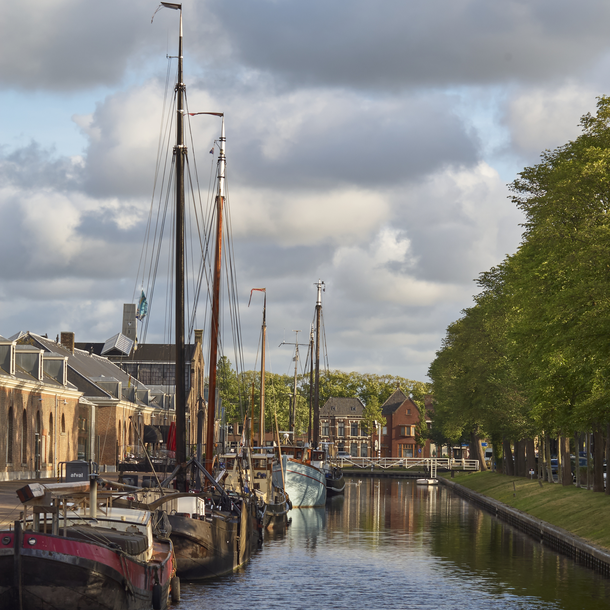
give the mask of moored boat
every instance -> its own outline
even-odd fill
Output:
[[[175,460],[176,466],[170,477],[163,482],[163,487],[173,483],[178,495],[160,489],[153,505],[166,508],[171,526],[178,574],[181,578],[198,579],[213,577],[229,572],[240,566],[249,559],[258,542],[259,534],[257,527],[259,516],[254,495],[243,489],[230,495],[214,477],[215,416],[217,357],[219,338],[219,300],[221,273],[222,232],[225,200],[225,137],[223,113],[213,112],[187,113],[185,101],[185,86],[183,80],[183,47],[182,4],[161,1],[162,7],[179,11],[180,17],[177,60],[178,66],[175,94],[175,106],[171,106],[175,113],[176,141],[174,146],[175,194],[174,234],[175,238],[175,351],[176,357],[175,380],[184,380],[188,372],[184,358],[185,332],[185,236],[186,232],[185,209],[185,169],[187,162],[188,148],[185,144],[185,119],[194,114],[211,115],[222,118],[217,161],[217,191],[214,200],[216,223],[213,282],[211,302],[209,374],[205,460],[202,460],[204,405],[203,387],[197,399],[199,406],[197,434],[197,457],[189,460],[187,438],[187,409],[184,383],[175,383]]]
[[[97,495],[97,482],[93,479],[86,493],[87,484],[29,484],[17,492],[24,503],[24,519],[14,522],[14,528],[0,532],[0,610],[45,610],[50,608],[100,610],[163,610],[167,608],[172,584],[177,599],[180,584],[173,580],[175,573],[173,547],[170,541],[166,514],[142,510],[112,507],[112,494]],[[33,515],[28,520],[27,513],[31,506]]]
[[[314,465],[320,458],[321,451],[315,451],[308,447],[281,446],[282,459],[281,463],[284,471],[284,488],[292,504],[293,508],[320,507],[325,505],[327,494],[325,473],[319,468]],[[273,466],[273,477],[278,485],[281,480],[281,472],[280,461]]]

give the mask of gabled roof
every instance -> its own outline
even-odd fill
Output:
[[[382,415],[385,416],[390,415],[396,412],[400,407],[408,398],[399,387],[383,404],[381,408],[382,410]]]
[[[124,388],[131,384],[136,384],[143,389],[145,386],[132,378],[130,382],[129,376],[116,365],[106,358],[75,348],[74,353],[59,343],[32,333],[20,334],[20,340],[29,344],[68,358],[68,380],[79,390],[84,392],[85,396],[109,398],[113,396],[94,381],[101,378],[110,380],[114,379],[122,383]]]
[[[357,416],[361,417],[363,415],[364,405],[359,398],[353,397],[330,397],[320,410],[320,416]]]

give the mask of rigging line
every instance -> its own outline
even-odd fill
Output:
[[[173,168],[175,161],[174,157],[172,156],[171,168],[167,188],[165,192],[165,204],[161,206],[161,201],[159,202],[158,211],[158,217],[155,235],[155,256],[151,258],[151,266],[149,270],[149,275],[147,283],[149,295],[149,312],[152,311],[155,293],[156,281],[158,277],[159,265],[163,249],[163,237],[165,233],[165,227],[167,220],[168,211],[170,207],[170,199],[173,173]],[[146,337],[150,319],[150,314],[145,319],[142,339],[142,343],[146,343]]]
[[[159,196],[157,207],[157,216],[152,244],[146,248],[150,248],[150,258],[148,262],[149,266],[147,271],[146,284],[146,290],[148,294],[149,308],[149,313],[152,312],[154,288],[158,271],[158,260],[162,248],[166,214],[167,214],[168,198],[172,182],[173,166],[175,161],[173,153],[169,158],[170,145],[164,145],[165,155],[161,185],[158,190]],[[146,343],[146,338],[150,316],[148,315],[145,320],[142,336],[142,343]],[[165,142],[168,143],[171,136],[171,121],[168,121],[166,128],[166,137]],[[165,207],[161,204],[163,193],[165,193],[166,202]],[[171,105],[170,114],[171,115],[175,105]],[[166,191],[164,188],[166,181],[168,186]],[[168,164],[170,169],[168,178]],[[150,243],[150,234],[148,240]],[[148,253],[146,257],[148,260]]]
[[[323,347],[323,359],[325,363],[325,370],[327,373],[330,371],[329,366],[328,353],[326,341],[326,336],[325,329],[323,312],[321,312],[322,341]]]
[[[144,269],[146,261],[147,251],[147,246],[152,220],[156,189],[159,173],[161,154],[163,143],[164,123],[163,118],[165,115],[165,108],[167,101],[168,95],[170,68],[171,64],[168,62],[166,75],[165,88],[159,131],[155,169],[153,181],[153,187],[151,197],[151,202],[147,226],[145,232],[144,240],[140,256],[132,300],[135,300],[136,291],[141,269],[144,277]]]

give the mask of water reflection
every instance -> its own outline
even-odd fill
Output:
[[[299,509],[291,511],[291,524],[285,531],[266,538],[262,549],[243,570],[204,585],[184,583],[182,610],[227,610],[257,606],[261,608],[333,608],[337,610],[377,607],[391,609],[418,608],[503,609],[589,609],[605,607],[610,591],[607,580],[546,549],[473,507],[441,486],[418,486],[411,481],[387,479],[351,479],[346,487],[345,497],[332,498],[324,509]]]

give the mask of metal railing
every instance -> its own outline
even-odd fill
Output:
[[[423,470],[427,471],[433,468],[438,469],[454,470],[479,471],[479,461],[472,459],[430,458],[394,458],[342,457],[340,458],[331,458],[332,462],[341,467],[355,467],[363,469],[379,468],[383,469],[398,468]]]

